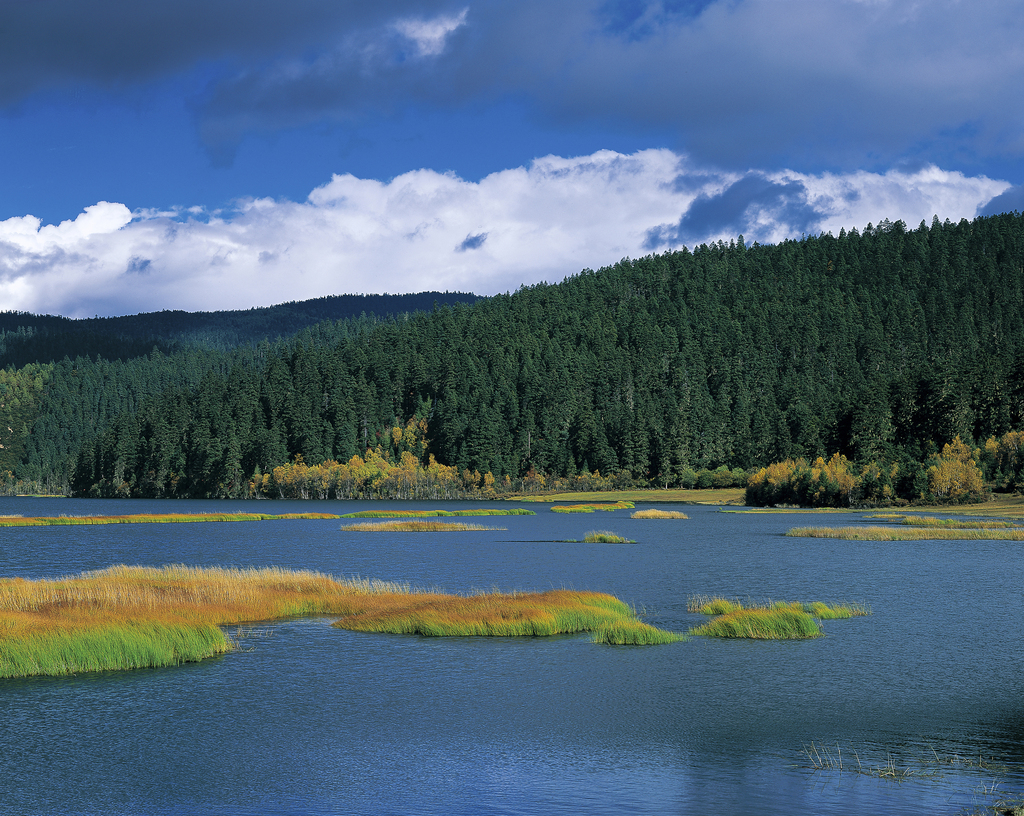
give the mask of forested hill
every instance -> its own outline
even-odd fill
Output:
[[[226,351],[241,345],[290,336],[304,328],[325,321],[350,320],[368,317],[382,319],[459,302],[471,304],[480,299],[474,294],[431,291],[405,295],[339,295],[246,310],[202,312],[166,311],[119,317],[77,319],[20,312],[0,312],[0,368],[60,360],[65,356],[100,356],[108,360],[126,360],[149,353],[155,346],[165,354],[185,345]]]
[[[376,459],[427,467],[444,465],[474,481],[482,476],[569,475],[596,470],[672,485],[696,468],[759,466],[791,456],[845,455],[860,462],[917,462],[958,434],[969,443],[1022,427],[1024,392],[1024,216],[1009,214],[908,229],[900,222],[766,246],[722,243],[642,258],[505,295],[374,324],[322,323],[287,340],[226,352],[195,348],[118,363],[82,359],[5,373],[9,389],[20,389],[27,436],[4,449],[17,477],[48,487],[102,495],[251,496],[271,472],[300,456],[305,464],[353,461],[338,473],[368,495],[383,483],[365,469],[367,449],[377,449]]]

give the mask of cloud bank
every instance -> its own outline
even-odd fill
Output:
[[[487,0],[392,0],[388,3],[309,0],[182,0],[173,4],[106,1],[48,0],[44,3],[5,3],[0,10],[0,104],[14,104],[36,92],[90,86],[114,90],[198,70],[209,81],[194,101],[199,130],[212,152],[226,161],[244,135],[322,123],[351,124],[416,108],[452,110],[518,99],[529,117],[556,127],[607,126],[666,137],[657,142],[723,168],[798,166],[812,171],[887,167],[911,155],[949,166],[978,166],[994,157],[1019,161],[1024,157],[1024,109],[1015,103],[1024,73],[1024,14],[1005,0],[648,0]]]
[[[121,203],[99,202],[72,220],[45,226],[31,215],[0,221],[0,301],[4,308],[81,317],[173,309],[198,310],[238,309],[340,293],[407,292],[442,289],[494,294],[541,281],[558,281],[587,267],[597,268],[624,258],[743,235],[746,241],[764,243],[900,218],[913,227],[923,220],[971,218],[1010,184],[928,166],[913,172],[808,174],[786,171],[733,173],[695,164],[690,158],[661,148],[625,155],[606,150],[576,158],[548,156],[523,167],[496,172],[475,183],[431,170],[415,170],[385,182],[338,174],[301,202],[250,198],[228,213],[131,211]]]

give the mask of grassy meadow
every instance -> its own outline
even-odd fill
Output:
[[[672,489],[649,489],[550,493],[544,494],[528,493],[509,496],[506,500],[534,503],[593,502],[628,501],[634,503],[671,503],[717,505],[743,505],[745,493],[745,488],[686,489],[674,488]]]
[[[0,579],[0,677],[73,674],[81,672],[167,666],[199,660],[233,650],[234,644],[221,626],[315,615],[338,615],[338,627],[359,631],[424,634],[438,636],[475,635],[497,636],[590,633],[601,642],[642,644],[677,640],[681,637],[645,626],[628,606],[608,594],[559,590],[541,593],[496,593],[468,596],[413,591],[407,586],[362,579],[337,579],[319,572],[276,569],[231,569],[170,566],[158,568],[119,566],[55,580]]]

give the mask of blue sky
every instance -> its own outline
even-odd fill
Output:
[[[478,2],[327,0],[182,0],[171,3],[0,0],[0,308],[86,317],[159,310],[244,308],[337,293],[448,289],[490,294],[655,252],[738,236],[766,242],[901,218],[909,224],[1024,208],[1024,18],[1016,4],[983,0],[483,0]]]

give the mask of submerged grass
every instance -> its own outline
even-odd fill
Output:
[[[159,568],[116,566],[108,569],[55,580],[0,579],[0,677],[71,674],[80,672],[166,666],[198,660],[229,651],[235,646],[221,626],[313,615],[341,615],[336,625],[357,631],[408,632],[435,635],[539,635],[596,631],[639,622],[631,608],[610,595],[590,592],[496,593],[468,597],[411,591],[408,586],[356,578],[337,579],[321,573],[275,569],[203,569],[177,565]],[[643,636],[655,643],[652,633]]]
[[[508,529],[458,522],[449,522],[414,520],[395,520],[380,522],[367,522],[343,525],[340,530],[347,531],[370,532],[440,532],[463,531],[491,531]]]
[[[568,505],[555,505],[550,508],[552,512],[561,513],[589,513],[597,511],[610,511],[626,509],[633,509],[635,505],[631,502],[627,501],[618,501],[613,503],[599,503]]]
[[[689,519],[688,515],[680,511],[669,511],[657,509],[647,509],[632,513],[630,517],[636,519]]]
[[[522,508],[513,508],[511,509],[493,509],[459,510],[452,511],[442,510],[380,510],[362,511],[342,515],[338,518],[347,519],[374,518],[419,518],[444,517],[496,516],[536,515],[535,511]]]
[[[198,514],[147,514],[92,516],[24,517],[4,516],[0,518],[0,527],[9,526],[62,526],[116,524],[154,523],[236,522],[270,520],[315,519],[336,519],[340,517],[335,514],[317,513],[260,514],[256,513],[202,513]]]
[[[907,528],[872,526],[861,527],[814,527],[792,528],[785,535],[797,537],[827,538],[849,540],[886,541],[931,540],[1024,540],[1024,528],[1004,529],[973,529],[934,527],[913,527]]]

